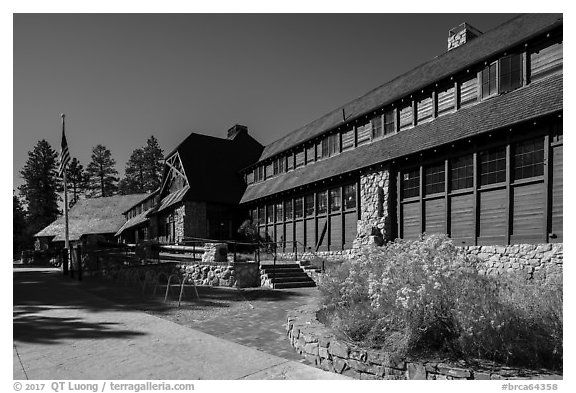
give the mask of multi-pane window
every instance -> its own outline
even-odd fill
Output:
[[[341,197],[340,188],[329,189],[329,204],[330,212],[339,211],[340,211],[341,207]]]
[[[339,153],[340,151],[340,138],[339,134],[332,134],[334,135],[330,135],[326,138],[328,142],[328,156],[332,156]]]
[[[383,129],[384,135],[388,135],[394,133],[395,131],[395,118],[394,120],[395,113],[393,109],[389,110],[385,110],[383,118],[384,118],[384,124]]]
[[[417,102],[417,119],[418,123],[426,122],[432,119],[433,115],[433,105],[432,96],[427,97],[423,98]]]
[[[257,208],[253,208],[255,209],[250,209],[249,214],[250,214],[250,218],[252,222],[253,223],[257,223]]]
[[[293,208],[292,201],[291,199],[284,202],[285,218],[286,220],[290,220],[293,219]]]
[[[503,147],[494,150],[483,152],[479,154],[480,178],[480,184],[485,185],[502,182],[506,181],[506,149]]]
[[[493,63],[485,67],[482,71],[482,98],[486,98],[491,96],[497,93],[497,62],[493,62]]]
[[[282,157],[276,158],[273,163],[274,167],[273,169],[274,171],[274,175],[276,175],[284,172],[284,164],[286,159],[283,155]]]
[[[438,91],[437,96],[437,115],[440,116],[450,112],[454,109],[454,85],[452,84],[451,86]]]
[[[260,206],[258,209],[258,222],[259,224],[263,224],[265,221],[265,210],[264,206]]]
[[[295,218],[299,218],[303,217],[303,198],[301,197],[299,197],[294,199],[294,214]]]
[[[290,171],[294,169],[294,156],[293,154],[289,154],[287,157],[287,161],[286,165],[287,171]]]
[[[409,103],[404,106],[404,107],[400,109],[400,130],[403,130],[407,128],[412,127],[413,123],[413,110],[412,105],[413,104]]]
[[[266,208],[266,222],[268,223],[272,223],[274,220],[273,209],[273,205],[267,205]]]
[[[357,137],[357,144],[360,145],[364,144],[369,142],[371,138],[371,122],[368,122],[368,123],[360,125],[356,127]]]
[[[354,129],[352,129],[342,133],[342,151],[348,150],[353,148],[354,146]]]
[[[315,145],[311,145],[306,148],[306,164],[310,163],[315,161]]]
[[[450,163],[451,168],[450,169],[451,183],[450,181],[451,190],[456,190],[473,187],[474,178],[473,159],[472,154],[460,157],[451,160]]]
[[[419,168],[414,168],[416,169],[402,172],[402,198],[408,198],[420,195],[419,194],[420,176],[420,172]]]
[[[445,163],[440,163],[440,164],[429,166],[424,169],[424,173],[425,191],[426,195],[428,195],[445,191]]]
[[[371,119],[372,123],[372,137],[373,139],[378,138],[383,136],[383,125],[382,116],[378,115]]]
[[[309,194],[311,195],[306,195],[304,199],[305,211],[305,216],[310,216],[314,215],[314,194]]]
[[[327,191],[322,191],[317,193],[317,213],[319,214],[323,214],[327,212]]]
[[[544,174],[544,142],[543,138],[536,139],[516,144],[514,147],[514,180],[522,179],[536,176],[540,176]]]
[[[344,208],[347,209],[352,209],[356,208],[356,184],[350,184],[352,185],[347,185],[343,187],[344,204]]]
[[[513,90],[521,86],[523,78],[522,56],[519,54],[511,54],[500,59],[499,64],[499,92],[501,93]]]
[[[320,159],[328,157],[328,142],[327,138],[323,138],[322,140],[318,142],[316,146],[317,146],[316,153],[317,159]]]
[[[283,203],[281,202],[277,203],[276,202],[275,216],[275,220],[276,222],[280,222],[283,221]]]

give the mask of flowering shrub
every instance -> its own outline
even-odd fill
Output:
[[[398,240],[383,247],[375,247],[368,250],[360,258],[345,262],[329,271],[321,278],[320,286],[329,314],[329,323],[351,340],[392,351],[405,356],[436,355],[490,359],[509,364],[557,369],[562,367],[562,287],[544,288],[507,278],[496,278],[478,275],[475,260],[468,258],[445,236],[429,235],[418,241]]]

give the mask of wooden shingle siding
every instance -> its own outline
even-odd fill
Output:
[[[346,212],[344,215],[344,249],[352,248],[353,242],[356,237],[357,233],[357,214],[354,210],[353,212]]]
[[[453,196],[450,199],[450,210],[449,214],[450,218],[450,227],[454,244],[459,245],[474,245],[475,241],[476,231],[474,225],[474,196],[473,192],[468,194]]]
[[[439,233],[441,234],[446,233],[445,226],[445,198],[440,198],[436,199],[428,200],[424,201],[425,220],[424,221],[424,231],[428,234],[435,233]]]
[[[340,213],[336,215],[330,215],[330,237],[329,241],[330,241],[329,245],[331,251],[337,250],[341,250],[343,245],[342,230],[342,218]]]
[[[479,197],[479,229],[478,244],[507,244],[507,218],[506,213],[507,197],[506,188],[486,191],[481,191]]]
[[[460,92],[459,91],[460,101],[460,105],[461,107],[469,105],[477,102],[478,98],[478,89],[477,76],[474,76],[462,82],[459,86]]]
[[[295,237],[296,245],[297,249],[302,251],[304,250],[303,246],[305,243],[304,224],[303,220],[296,221],[294,232],[295,230]]]
[[[310,219],[306,219],[305,223],[306,229],[306,243],[305,243],[307,250],[310,246],[313,250],[315,248],[316,240],[316,229],[315,220],[316,219],[312,218]]]
[[[545,234],[543,227],[545,208],[545,191],[543,181],[535,184],[530,184],[513,187],[513,204],[511,242],[512,244],[545,242]]]
[[[550,232],[555,236],[549,239],[549,241],[554,242],[563,242],[563,144],[552,146],[551,151],[552,160],[551,193],[551,225]]]
[[[444,90],[438,92],[437,97],[437,112],[438,116],[440,116],[450,112],[454,110],[454,85]]]
[[[402,224],[402,238],[404,239],[415,240],[420,236],[421,232],[420,209],[420,205],[419,202],[403,203],[402,206],[402,215],[403,219]]]
[[[556,43],[549,46],[541,46],[530,53],[530,80],[535,81],[539,80],[546,76],[558,73],[562,73],[563,65],[563,45],[561,41],[560,43]]]

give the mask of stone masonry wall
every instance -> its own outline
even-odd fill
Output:
[[[360,198],[359,205],[361,210],[360,219],[357,224],[357,236],[353,243],[353,248],[357,249],[370,243],[376,241],[377,244],[382,244],[384,240],[391,240],[391,221],[389,204],[391,200],[389,195],[390,185],[390,168],[386,168],[369,171],[361,174],[360,179]]]
[[[321,323],[317,318],[317,310],[321,309],[318,301],[289,312],[287,323],[287,335],[293,348],[315,366],[328,371],[359,379],[378,380],[382,379],[389,380],[449,380],[458,379],[462,380],[529,379],[562,379],[562,375],[552,374],[541,371],[537,371],[507,367],[489,362],[478,362],[474,365],[470,365],[463,362],[451,363],[436,359],[425,361],[413,361],[409,359],[403,359],[390,353],[378,350],[364,349],[344,342],[338,339],[331,330]]]
[[[479,274],[492,275],[512,274],[519,275],[526,280],[533,280],[548,283],[561,282],[563,271],[563,243],[555,243],[553,244],[526,244],[502,246],[469,246],[464,248],[465,254],[469,255],[476,256],[480,262]]]

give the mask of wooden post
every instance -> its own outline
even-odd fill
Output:
[[[76,251],[76,258],[78,266],[78,281],[82,281],[82,264],[81,251],[81,247],[82,246],[78,245],[75,251]]]

